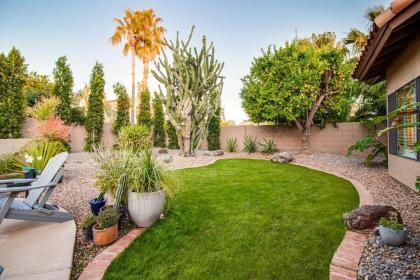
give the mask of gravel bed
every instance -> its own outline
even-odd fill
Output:
[[[420,207],[420,195],[414,191],[396,181],[387,174],[387,169],[379,165],[372,167],[366,167],[362,160],[331,154],[318,153],[311,155],[295,155],[295,162],[340,174],[363,183],[369,190],[373,197],[376,204],[390,205],[398,209],[412,237],[407,245],[397,249],[382,244],[378,237],[372,235],[369,239],[360,266],[360,279],[398,279],[385,276],[387,270],[380,268],[380,264],[384,264],[395,259],[392,263],[394,271],[400,270],[403,276],[413,266],[412,259],[408,257],[413,254],[417,257],[415,265],[419,267]],[[101,251],[104,247],[98,247],[84,240],[83,233],[80,227],[80,223],[83,218],[90,210],[88,200],[97,196],[99,192],[94,186],[94,176],[98,170],[98,166],[88,153],[71,153],[65,165],[65,175],[62,183],[58,185],[50,200],[66,209],[74,215],[77,227],[76,240],[72,274],[72,279],[76,279],[91,259]],[[207,156],[200,150],[196,157],[188,158],[179,155],[179,151],[171,150],[172,160],[168,163],[163,163],[163,155],[158,155],[158,160],[169,169],[176,169],[200,166],[214,163],[217,159],[238,158],[268,159],[271,157],[258,153],[249,155],[243,152],[233,153],[226,153],[222,156]],[[124,234],[135,226],[126,220],[120,233]],[[420,280],[419,271],[414,268],[410,270],[418,275],[405,278]],[[376,278],[362,278],[367,275],[375,275]]]
[[[368,239],[366,248],[363,255],[361,264],[359,265],[358,280],[362,280],[375,279],[380,280],[385,279],[400,280],[420,280],[420,260],[419,256],[420,240],[420,234],[416,234],[409,237],[405,245],[400,247],[395,247],[384,244],[379,236],[375,234],[371,234]]]

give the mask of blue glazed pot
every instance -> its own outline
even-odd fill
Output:
[[[36,175],[37,173],[35,169],[29,169],[29,170],[24,172],[24,175],[25,179],[35,179],[36,177]]]
[[[92,214],[96,216],[97,216],[101,208],[105,205],[106,201],[106,199],[101,200],[97,200],[95,197],[93,200],[92,198],[89,202],[91,209]]]

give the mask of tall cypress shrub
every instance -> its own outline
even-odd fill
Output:
[[[209,123],[207,138],[208,146],[208,150],[219,150],[220,148],[220,116],[221,110],[220,105],[211,119]]]
[[[137,118],[137,123],[142,125],[149,126],[152,124],[150,108],[150,94],[148,90],[142,92],[140,92],[139,97],[140,101],[139,106],[139,110]]]
[[[129,124],[130,122],[129,118],[130,102],[125,86],[119,83],[118,83],[113,86],[114,90],[114,93],[117,97],[117,109],[116,118],[114,123],[113,130],[114,134],[117,135],[121,128]]]
[[[105,84],[103,66],[101,63],[97,62],[93,68],[90,79],[90,94],[88,100],[88,108],[86,120],[87,139],[86,143],[85,150],[91,150],[94,146],[99,145],[101,141],[104,119],[104,88]]]
[[[20,133],[25,117],[26,98],[23,89],[26,79],[27,73],[27,69],[24,58],[21,54],[19,50],[13,47],[7,56],[0,52],[0,138],[16,138],[20,137]]]
[[[162,101],[159,95],[155,93],[154,99],[153,102],[153,114],[154,112],[153,121],[153,136],[154,146],[156,147],[160,147],[162,148],[166,146],[165,143],[165,134],[164,121],[164,117]]]
[[[170,121],[167,121],[166,124],[166,128],[168,140],[168,148],[171,149],[179,149],[178,139],[177,136],[175,127],[174,127]]]
[[[60,102],[57,110],[59,117],[67,123],[71,123],[72,119],[71,105],[71,101],[73,85],[73,79],[72,72],[70,66],[67,62],[66,56],[62,56],[56,61],[56,65],[53,71],[54,83],[53,94],[59,98]]]

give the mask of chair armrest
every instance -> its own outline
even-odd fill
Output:
[[[13,187],[0,187],[0,194],[5,193],[16,193],[26,191],[31,191],[29,190],[44,188],[54,187],[58,184],[52,183],[50,184],[49,184],[38,186],[31,186]]]
[[[0,185],[5,184],[13,184],[11,185],[18,184],[24,184],[31,183],[37,180],[37,178],[29,179],[20,178],[17,178],[13,179],[6,179],[0,180]]]

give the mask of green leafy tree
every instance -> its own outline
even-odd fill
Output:
[[[30,72],[26,80],[24,88],[24,92],[26,96],[28,107],[34,107],[35,103],[39,101],[44,97],[48,98],[53,95],[53,91],[54,85],[49,79],[48,75],[42,75],[35,72]]]
[[[207,136],[208,148],[208,150],[219,150],[220,148],[220,130],[221,132],[220,125],[220,117],[221,109],[219,104],[219,108],[216,110],[214,115],[210,120]]]
[[[72,72],[70,66],[67,62],[66,56],[62,56],[56,61],[56,65],[53,71],[54,80],[54,84],[53,93],[60,99],[60,103],[58,107],[58,114],[62,120],[63,120],[67,123],[71,123],[71,109],[72,97],[73,79]]]
[[[140,92],[139,97],[140,101],[139,106],[139,110],[137,118],[137,123],[140,124],[147,126],[150,126],[152,123],[150,105],[150,94],[148,90]]]
[[[27,67],[24,59],[19,50],[13,47],[7,56],[0,52],[0,138],[16,138],[20,136],[20,133],[25,117],[26,98],[23,89],[25,84],[27,73],[26,71]]]
[[[113,131],[115,135],[117,135],[121,128],[128,125],[130,122],[129,118],[130,102],[125,86],[119,83],[118,83],[113,86],[115,95],[117,96],[117,113],[113,128]]]
[[[153,102],[153,114],[154,112],[153,121],[153,138],[154,146],[157,147],[165,147],[165,131],[164,124],[165,124],[163,108],[162,101],[159,95],[155,93],[154,99]]]
[[[301,39],[297,38],[291,42],[286,42],[285,46],[280,48],[270,47],[254,60],[249,74],[242,79],[243,85],[241,91],[242,105],[253,122],[271,122],[279,124],[295,125],[301,135],[303,153],[311,153],[309,142],[312,125],[316,124],[322,127],[328,122],[336,122],[346,120],[350,110],[351,100],[345,90],[350,80],[350,74],[354,63],[348,63],[345,59],[346,51],[341,45],[336,43],[334,33],[327,32],[319,35],[314,35],[309,39]]]
[[[104,90],[105,84],[103,66],[101,63],[97,62],[93,68],[90,79],[90,92],[88,100],[88,108],[86,120],[87,139],[85,149],[90,150],[95,146],[101,144],[101,139],[104,120]]]
[[[168,148],[171,149],[179,149],[178,141],[177,136],[176,130],[175,128],[170,121],[167,121],[166,124],[166,129],[168,140]]]

